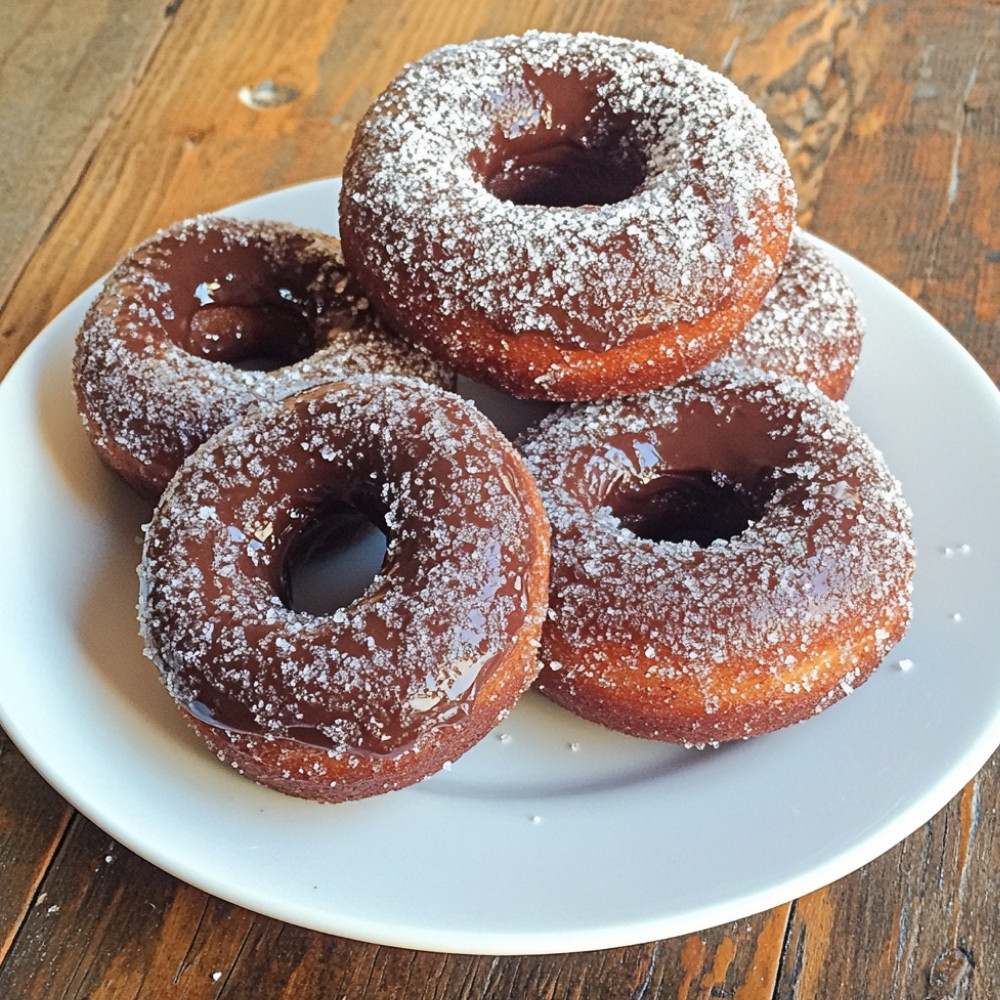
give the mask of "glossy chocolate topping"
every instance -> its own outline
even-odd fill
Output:
[[[777,487],[776,471],[788,462],[791,443],[788,435],[771,436],[769,421],[754,407],[735,405],[724,414],[705,402],[696,402],[677,412],[672,422],[638,434],[613,435],[602,442],[601,450],[586,454],[579,488],[589,491],[588,503],[608,507],[623,525],[641,537],[657,541],[692,541],[702,545],[739,534],[751,521],[759,519]]]
[[[607,84],[607,74],[597,73],[586,79],[575,73],[563,75],[549,71],[536,73],[527,68],[522,79],[487,97],[494,123],[492,139],[471,154],[471,161],[481,176],[485,188],[499,199],[521,205],[577,207],[604,205],[625,200],[638,191],[647,170],[640,150],[635,146],[635,116],[614,111],[598,94]]]
[[[530,516],[524,502],[534,488],[517,455],[494,429],[462,400],[419,383],[362,376],[274,404],[225,430],[183,467],[164,495],[148,529],[142,568],[141,621],[150,651],[175,699],[201,721],[223,729],[288,739],[341,754],[392,755],[466,722],[524,629],[539,631],[543,612],[528,582],[547,566],[546,526]],[[384,528],[388,542],[383,565],[360,598],[325,615],[296,610],[289,585],[291,567],[320,533],[355,527],[359,516]],[[477,710],[497,713],[488,703]]]
[[[738,738],[792,723],[841,696],[866,677],[907,627],[914,551],[909,512],[885,461],[838,403],[796,380],[720,363],[657,393],[565,408],[545,420],[522,447],[540,486],[553,529],[551,604],[543,641],[542,690],[582,715],[638,735],[696,743]]]
[[[260,400],[278,399],[322,382],[357,373],[387,371],[447,384],[451,377],[441,366],[385,330],[347,274],[337,239],[282,223],[205,217],[179,223],[141,243],[110,273],[77,338],[74,377],[82,418],[98,453],[141,492],[157,496],[187,453]]]
[[[303,361],[325,345],[330,330],[348,331],[372,322],[364,310],[363,297],[344,275],[338,294],[331,294],[328,260],[315,252],[314,236],[306,231],[274,230],[272,239],[233,239],[233,230],[219,226],[202,228],[196,240],[184,231],[168,234],[151,244],[143,260],[150,279],[165,289],[158,308],[164,332],[171,341],[193,355],[214,361],[235,364],[254,362],[254,367],[269,370]]]

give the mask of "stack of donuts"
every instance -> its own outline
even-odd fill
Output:
[[[285,224],[204,217],[178,224],[138,246],[113,270],[78,335],[74,372],[79,411],[98,456],[154,505],[140,563],[140,625],[148,653],[187,720],[220,757],[254,780],[297,796],[338,802],[405,786],[439,770],[490,732],[531,685],[574,714],[632,736],[697,746],[761,735],[818,713],[864,681],[908,628],[914,555],[909,512],[897,481],[842,403],[861,353],[862,325],[849,284],[818,244],[795,226],[795,195],[786,160],[762,113],[723,76],[657,45],[599,36],[535,32],[441,48],[403,70],[360,121],[343,175],[339,240]],[[292,571],[312,547],[340,543],[364,523],[386,536],[384,562],[360,598],[323,613],[295,607]],[[546,400],[551,412],[512,443],[455,388],[455,375],[521,399]]]

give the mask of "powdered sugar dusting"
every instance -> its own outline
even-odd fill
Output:
[[[349,262],[359,275],[373,273],[381,305],[396,302],[395,320],[409,329],[430,322],[442,336],[450,324],[457,345],[465,318],[480,314],[508,335],[540,331],[565,347],[602,350],[621,345],[639,328],[698,319],[722,300],[740,296],[749,261],[774,226],[790,228],[795,199],[786,162],[762,113],[724,77],[657,45],[588,34],[531,33],[441,48],[405,69],[360,123],[345,171],[341,205],[341,229]],[[513,203],[491,195],[475,163],[495,137],[546,119],[545,78],[578,81],[592,93],[594,122],[629,121],[624,154],[641,159],[643,180],[626,199],[579,209]],[[767,261],[772,277],[780,261]]]
[[[83,421],[98,452],[146,492],[158,493],[181,460],[208,437],[260,401],[278,399],[330,379],[382,371],[447,384],[451,376],[421,351],[399,340],[381,325],[346,272],[337,239],[272,220],[243,222],[217,217],[201,217],[181,222],[141,243],[108,276],[79,333],[73,373]],[[208,355],[214,333],[199,338],[190,333],[199,307],[211,305],[227,280],[242,283],[235,296],[242,307],[268,307],[295,315],[312,330],[313,343],[303,359],[272,370],[245,370]]]
[[[140,624],[147,646],[174,698],[204,723],[267,740],[290,739],[313,748],[311,762],[325,775],[326,761],[348,759],[363,770],[364,759],[418,754],[423,745],[451,746],[454,756],[498,722],[537,672],[537,655],[528,638],[540,633],[547,579],[547,523],[517,453],[473,408],[457,397],[413,380],[360,376],[261,408],[211,439],[188,460],[165,491],[147,531],[141,568]],[[383,520],[388,533],[387,561],[362,598],[328,616],[293,611],[281,597],[282,565],[294,537],[330,496],[354,502]]]
[[[852,380],[859,359],[863,337],[863,324],[855,295],[846,278],[825,252],[802,231],[796,228],[778,280],[760,308],[724,354],[725,359],[795,377],[813,383],[833,398],[843,398]]]
[[[909,510],[881,455],[849,418],[846,408],[799,381],[720,363],[668,390],[606,403],[568,406],[546,420],[524,445],[524,454],[541,487],[553,530],[552,599],[541,655],[560,662],[559,671],[544,670],[540,684],[555,700],[592,718],[644,736],[694,743],[733,738],[788,724],[852,691],[882,659],[907,625],[914,553]],[[779,486],[759,517],[734,536],[703,545],[688,541],[656,541],[636,536],[606,505],[618,483],[656,479],[668,468],[690,468],[690,454],[678,465],[671,431],[694,406],[713,407],[723,433],[731,417],[733,434],[752,412],[763,413],[786,455],[776,473]]]

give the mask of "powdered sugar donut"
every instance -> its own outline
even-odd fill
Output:
[[[801,230],[796,227],[780,276],[759,310],[737,336],[723,357],[745,365],[795,377],[814,384],[831,398],[842,399],[851,384],[860,356],[864,333],[864,327],[854,292],[843,273],[820,247]]]
[[[518,454],[502,435],[464,399],[415,380],[360,376],[261,407],[210,439],[184,463],[162,496],[146,532],[141,567],[140,623],[150,654],[188,721],[218,754],[252,779],[293,795],[330,801],[359,798],[413,783],[454,760],[500,721],[538,672],[538,643],[547,600],[548,526],[536,489]],[[346,512],[367,518],[387,532],[386,562],[361,597],[328,615],[296,610],[289,589],[290,568],[322,527]]]
[[[450,376],[426,355],[390,333],[381,325],[346,272],[337,239],[283,223],[268,221],[243,222],[221,217],[201,217],[176,224],[140,244],[113,269],[88,312],[77,339],[74,380],[79,410],[93,445],[102,460],[144,496],[157,496],[186,454],[260,400],[277,399],[332,378],[383,371],[446,383]]]
[[[881,455],[848,417],[845,408],[802,382],[720,363],[653,394],[566,408],[546,420],[522,449],[540,485],[552,526],[551,611],[544,631],[541,691],[585,718],[632,735],[697,745],[753,736],[797,722],[829,706],[866,679],[908,627],[914,555],[908,508]]]
[[[346,164],[340,206],[341,236],[348,265],[393,327],[468,376],[521,396],[556,400],[610,397],[662,386],[716,358],[759,306],[777,276],[792,230],[795,198],[787,163],[762,113],[726,78],[661,46],[596,35],[531,32],[438,49],[403,71],[360,121]]]

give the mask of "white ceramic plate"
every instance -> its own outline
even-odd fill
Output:
[[[564,952],[616,946],[688,933],[754,913],[813,890],[872,860],[925,822],[973,776],[1000,741],[1000,641],[994,595],[1000,557],[995,498],[1000,492],[1000,396],[992,383],[943,328],[894,288],[857,262],[831,249],[857,290],[870,331],[850,401],[853,415],[881,447],[913,506],[919,555],[912,631],[866,686],[818,718],[767,737],[715,750],[691,751],[632,740],[585,724],[529,694],[506,724],[452,767],[416,787],[357,804],[326,806],[297,801],[250,784],[219,763],[186,728],[141,651],[134,620],[138,535],[147,510],[98,466],[75,414],[69,375],[74,333],[92,291],[78,299],[34,341],[0,387],[0,554],[0,722],[38,770],[73,804],[127,847],[197,887],[271,916],[338,935],[411,948],[491,954]],[[232,214],[278,218],[334,230],[338,187],[335,179],[296,187],[237,206]]]

